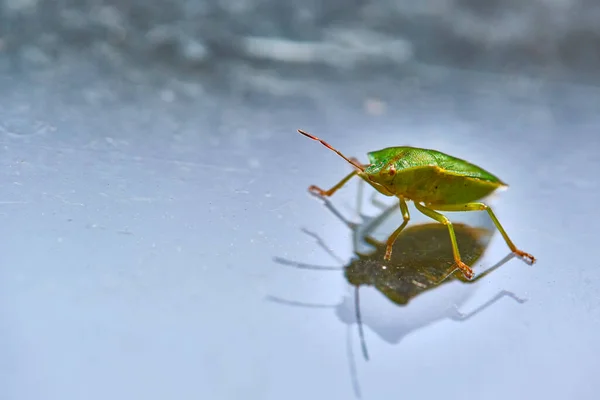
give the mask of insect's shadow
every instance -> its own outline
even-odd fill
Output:
[[[471,296],[473,284],[501,266],[515,256],[511,253],[469,281],[454,267],[451,244],[446,226],[438,223],[427,223],[407,227],[396,240],[391,260],[386,262],[383,258],[387,245],[372,236],[373,231],[397,209],[397,205],[390,207],[374,203],[382,211],[373,218],[359,213],[361,223],[350,222],[326,199],[322,199],[328,209],[348,226],[353,235],[355,255],[344,267],[326,267],[310,265],[275,257],[277,263],[304,269],[343,271],[347,282],[354,287],[354,292],[344,296],[341,302],[335,305],[312,304],[271,296],[267,299],[278,303],[295,306],[334,309],[337,317],[349,327],[357,322],[364,358],[369,359],[361,325],[366,325],[381,338],[391,344],[396,344],[405,336],[425,326],[444,319],[463,321],[473,317],[503,297],[510,297],[520,303],[526,301],[507,291],[501,291],[471,312],[463,313],[458,309]],[[486,228],[476,228],[460,223],[455,223],[454,227],[460,251],[464,261],[469,265],[475,266],[489,244],[493,231],[493,226]],[[355,393],[360,397],[352,351],[352,347],[349,342],[348,349]],[[344,264],[315,233],[303,230],[315,239],[320,246],[340,263]],[[436,297],[418,296],[435,288],[445,292]],[[369,252],[358,251],[362,241],[373,249]],[[456,284],[458,280],[468,285]]]

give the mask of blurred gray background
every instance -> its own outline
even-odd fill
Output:
[[[386,1],[309,1],[300,3],[263,0],[224,1],[98,1],[4,0],[0,9],[2,53],[17,55],[23,62],[42,66],[56,62],[68,52],[78,50],[117,66],[126,61],[156,63],[173,68],[203,72],[242,63],[280,68],[308,64],[353,70],[377,66],[402,77],[416,62],[490,72],[529,73],[538,76],[577,80],[596,79],[600,64],[599,37],[600,4],[591,0],[556,0],[510,1],[430,0],[418,2]]]
[[[595,376],[600,367],[600,266],[596,257],[600,160],[600,3],[590,0],[551,0],[303,1],[0,0],[0,12],[0,399],[335,399],[400,397],[410,399],[598,399],[600,384]],[[357,338],[352,289],[341,271],[311,271],[282,265],[278,260],[341,268],[354,256],[352,231],[305,190],[313,183],[327,189],[350,171],[348,165],[321,146],[295,133],[300,127],[366,162],[366,152],[397,144],[434,148],[479,164],[510,184],[509,190],[492,199],[495,212],[516,244],[540,260],[531,268],[515,258],[474,285],[453,282],[416,298],[404,307],[393,303],[372,287],[360,287],[370,361],[362,360]],[[489,268],[509,252],[496,232],[474,269]],[[355,181],[331,199],[344,215],[357,222]],[[402,221],[397,212],[378,235],[384,238]],[[490,228],[486,215],[477,214],[466,221]],[[457,310],[467,314],[482,307],[484,312],[458,323]],[[330,256],[303,228],[317,235],[338,258]],[[410,206],[416,224],[426,221]],[[267,301],[271,297],[287,299],[287,305]],[[365,214],[379,212],[366,202]]]

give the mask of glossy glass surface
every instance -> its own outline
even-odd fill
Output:
[[[4,399],[350,399],[359,396],[366,399],[596,399],[600,384],[595,378],[600,367],[600,266],[596,257],[600,166],[600,88],[419,65],[410,80],[365,72],[363,78],[321,75],[318,69],[284,73],[250,68],[205,81],[141,69],[108,69],[83,57],[71,57],[41,69],[6,69],[0,79],[0,124],[2,197],[0,201],[0,397]],[[531,267],[515,257],[472,285],[455,280],[423,292],[404,305],[393,302],[374,286],[360,286],[360,305],[369,360],[362,357],[355,316],[354,293],[342,270],[364,246],[361,225],[353,231],[306,188],[313,183],[328,189],[352,169],[332,152],[295,132],[299,127],[319,136],[349,155],[366,162],[366,152],[394,145],[409,145],[437,149],[476,163],[511,185],[489,202],[516,245],[539,258]],[[500,235],[480,236],[479,228],[494,229],[485,214],[451,215],[451,220],[466,222],[464,252],[473,256],[476,273],[493,266],[510,253]],[[419,236],[411,230],[394,252],[406,263],[451,263],[436,252],[450,245],[445,231],[434,228]],[[352,181],[331,199],[331,205],[350,221],[361,222],[356,210],[357,182]],[[396,211],[373,234],[382,241],[402,221]],[[372,191],[365,188],[362,212],[372,218],[382,211],[368,201]],[[432,223],[411,206],[412,227]],[[389,291],[400,290],[399,276],[390,275]],[[358,281],[373,279],[368,268]],[[321,272],[311,266],[331,267]]]

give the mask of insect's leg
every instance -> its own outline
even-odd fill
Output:
[[[386,245],[386,253],[384,257],[385,260],[390,260],[391,258],[393,245],[401,231],[405,228],[408,223],[410,219],[410,215],[406,201],[400,196],[399,201],[400,208],[403,218],[403,223],[391,234],[387,240]]]
[[[534,256],[521,250],[516,247],[489,206],[483,203],[468,203],[460,205],[448,205],[431,207],[437,210],[444,211],[454,211],[458,212],[463,211],[481,211],[485,210],[488,214],[496,227],[503,237],[510,250],[518,256],[528,260],[530,264],[533,264],[536,260]]]
[[[461,259],[453,226],[449,219],[443,215],[415,201],[414,203],[416,208],[422,213],[427,216],[447,226],[449,233],[452,245],[454,260],[457,266],[462,272],[465,277],[469,280],[473,278],[474,274],[472,269],[464,263]]]
[[[326,197],[330,197],[339,189],[344,185],[353,177],[359,172],[355,170],[349,174],[334,186],[328,190],[324,190],[314,185],[309,186],[309,190],[311,193]]]
[[[364,226],[363,234],[365,242],[375,247],[379,247],[385,244],[371,236],[372,232],[376,230],[378,226],[389,217],[390,214],[396,210],[398,205],[394,204],[388,207],[380,214],[367,224]]]

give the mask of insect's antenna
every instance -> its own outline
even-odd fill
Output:
[[[364,168],[360,165],[346,157],[341,152],[334,148],[326,142],[319,138],[299,129],[297,131],[301,134],[313,140],[318,141],[326,147],[335,152],[349,163],[362,172],[364,172]]]
[[[356,317],[361,345],[362,351],[364,356],[366,360],[369,360],[366,344],[364,337],[361,314],[360,312],[359,297],[359,287],[358,284],[355,288],[355,307]]]

